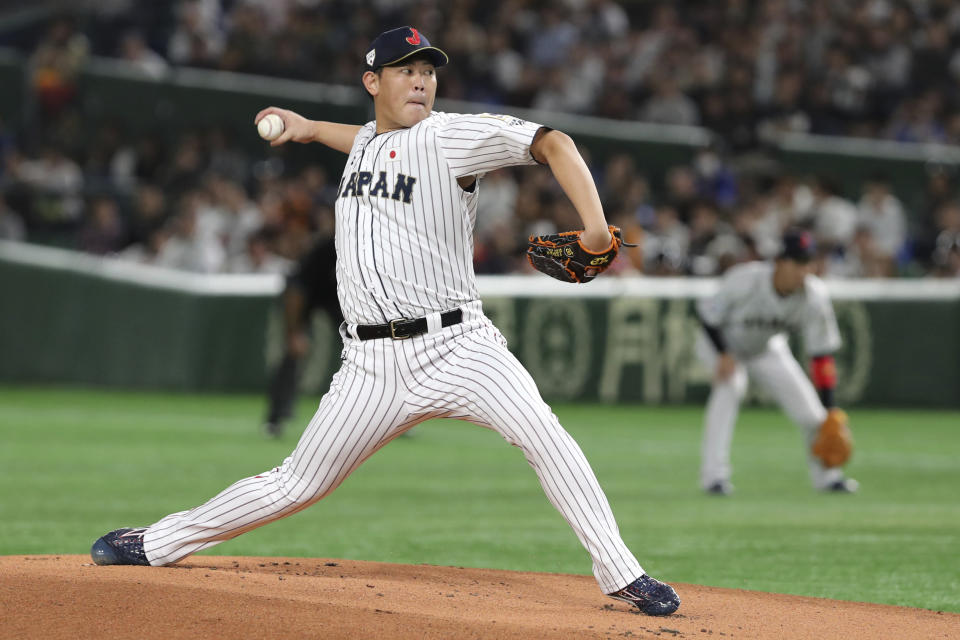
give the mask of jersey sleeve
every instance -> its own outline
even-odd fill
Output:
[[[459,114],[449,114],[436,124],[436,136],[438,144],[456,178],[486,173],[502,167],[537,164],[530,152],[530,146],[535,135],[542,125],[511,116],[488,114],[465,115]]]
[[[809,275],[805,284],[807,291],[808,302],[803,329],[804,347],[807,354],[813,356],[829,354],[833,353],[840,348],[842,342],[834,310],[825,285],[821,279]]]

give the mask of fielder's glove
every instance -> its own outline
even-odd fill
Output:
[[[533,268],[561,281],[573,283],[585,283],[590,281],[609,267],[618,254],[620,247],[624,245],[620,228],[610,225],[609,230],[612,237],[610,246],[602,251],[594,252],[585,248],[581,242],[582,230],[536,236],[530,236],[527,252],[527,258]]]
[[[827,417],[819,428],[816,440],[812,444],[812,452],[821,462],[827,468],[843,466],[851,456],[853,443],[852,435],[848,426],[848,416],[843,410],[835,408],[829,411]]]

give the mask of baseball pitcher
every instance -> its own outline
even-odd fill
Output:
[[[617,253],[621,240],[607,225],[591,175],[568,135],[511,116],[437,113],[432,110],[437,84],[437,71],[449,58],[414,28],[402,27],[380,34],[368,49],[362,83],[374,102],[376,120],[361,126],[309,121],[292,112],[271,107],[257,115],[257,122],[271,113],[283,118],[283,133],[271,143],[318,142],[348,154],[335,205],[338,295],[344,317],[342,365],[292,454],[276,469],[239,481],[201,506],[167,516],[146,528],[114,530],[96,541],[90,553],[98,564],[165,565],[310,506],[330,493],[377,450],[420,422],[437,416],[460,419],[493,429],[522,450],[552,504],[560,511],[592,558],[595,577],[604,592],[651,615],[670,615],[681,603],[673,588],[648,576],[623,542],[607,501],[583,453],[543,401],[531,377],[506,347],[505,340],[481,309],[472,264],[472,234],[482,175],[501,166],[546,163],[582,218],[583,232],[530,239],[530,263],[560,279],[585,283],[604,270]]]

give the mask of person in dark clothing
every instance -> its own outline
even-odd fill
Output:
[[[303,256],[287,279],[282,296],[285,346],[282,360],[271,376],[268,393],[269,405],[263,429],[267,436],[277,438],[283,434],[285,424],[292,415],[298,389],[303,360],[310,348],[310,320],[314,311],[321,310],[326,312],[335,325],[339,325],[343,319],[337,295],[336,270],[336,253],[334,239],[331,237],[318,242]]]

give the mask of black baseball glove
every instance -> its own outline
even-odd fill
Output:
[[[620,228],[610,225],[609,229],[612,237],[610,246],[602,251],[594,252],[585,248],[581,242],[582,230],[536,236],[530,236],[527,252],[527,258],[533,268],[561,281],[573,283],[585,283],[590,281],[609,267],[618,254],[620,247],[624,245]]]

